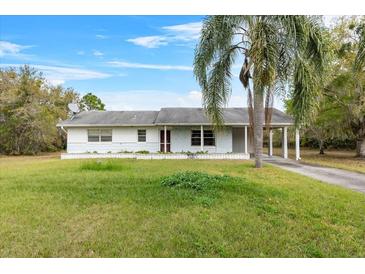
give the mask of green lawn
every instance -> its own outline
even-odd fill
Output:
[[[115,160],[107,170],[94,170],[92,165],[87,165],[85,161],[69,160],[62,161],[51,156],[47,157],[0,157],[0,257],[323,257],[365,257],[365,195],[316,181],[269,166],[259,170],[254,169],[251,162],[237,161],[161,160]],[[213,194],[161,186],[161,177],[182,170],[198,170],[214,174],[230,175],[235,179],[222,182]]]

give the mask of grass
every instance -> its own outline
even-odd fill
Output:
[[[349,150],[326,150],[324,155],[320,155],[318,150],[305,148],[301,148],[301,161],[305,163],[330,167],[338,168],[346,170],[358,172],[365,173],[365,159],[360,159],[362,158],[355,157],[355,151]],[[295,149],[289,149],[289,156],[291,159],[295,159]],[[279,147],[274,150],[275,155],[281,155],[281,151]]]
[[[96,162],[85,160],[60,160],[49,155],[42,157],[0,157],[0,257],[7,257],[365,257],[365,195],[335,186],[326,184],[270,166],[257,170],[250,161],[158,160],[112,160]],[[197,179],[192,174],[190,182],[198,182],[202,177],[202,188],[180,187],[161,182],[173,181],[178,177],[177,173],[187,171],[198,172]],[[215,183],[211,185],[206,183],[213,179]]]

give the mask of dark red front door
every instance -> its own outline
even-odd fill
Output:
[[[160,133],[160,151],[163,152],[164,152],[165,139],[164,136],[164,130],[161,130]],[[167,130],[166,133],[166,152],[170,152],[171,145],[170,143],[170,139],[171,133],[170,135],[170,130]]]

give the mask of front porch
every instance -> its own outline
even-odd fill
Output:
[[[185,151],[198,152],[204,152],[220,154],[224,153],[243,154],[254,157],[254,145],[253,134],[249,126],[229,126],[227,131],[228,133],[217,132],[213,131],[212,126],[203,125],[184,128],[180,126],[166,126],[166,125],[160,128],[160,152],[164,153]],[[287,160],[288,156],[288,126],[272,125],[269,130],[267,146],[268,156],[273,156],[273,137],[274,131],[281,131],[281,144],[282,148],[280,156]],[[300,161],[300,139],[299,130],[295,129],[295,159]],[[184,131],[184,135],[180,133]],[[192,142],[188,144],[187,142]]]

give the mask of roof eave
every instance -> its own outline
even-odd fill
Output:
[[[58,127],[129,127],[156,126],[202,126],[200,125],[207,126],[211,126],[214,124],[210,123],[166,123],[144,124],[64,124],[60,123],[55,126]],[[291,126],[295,124],[292,122],[287,122],[285,123],[270,123],[270,126]],[[251,124],[247,123],[225,123],[224,126],[248,126]]]

